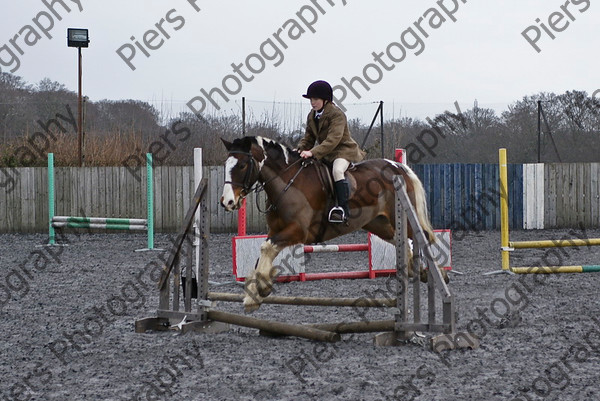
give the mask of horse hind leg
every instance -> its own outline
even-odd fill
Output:
[[[395,229],[388,218],[383,215],[380,215],[362,228],[377,236],[395,247],[396,245]],[[408,277],[411,278],[414,276],[414,259],[411,245],[407,247],[408,256],[407,254],[408,264]],[[423,281],[423,277],[427,280],[427,273],[421,267],[420,274],[421,281]]]
[[[261,253],[254,271],[246,278],[245,291],[245,296],[243,302],[245,309],[247,313],[255,311],[260,307],[262,300],[272,292],[273,279],[277,272],[273,265],[273,261],[279,253],[282,250],[268,238],[261,246]]]
[[[387,242],[395,246],[396,246],[395,231],[389,220],[385,216],[381,215],[362,228],[376,235]],[[415,243],[412,239],[412,245],[407,246],[408,256],[408,277],[411,278],[415,276],[415,272],[417,265],[419,270],[419,277],[421,282],[426,283],[428,282],[428,273],[424,265],[422,258],[412,252]],[[447,283],[450,281],[446,271],[442,268],[438,266],[443,279]],[[409,239],[412,235],[409,226]],[[430,245],[431,241],[429,241],[427,245]]]

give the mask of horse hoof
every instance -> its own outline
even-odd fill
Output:
[[[251,313],[259,309],[261,305],[261,303],[251,297],[246,297],[243,302],[244,308],[245,313]]]
[[[272,291],[272,286],[266,287],[265,287],[258,286],[258,292],[261,297],[264,298],[270,295]]]
[[[244,310],[245,313],[248,314],[252,313],[259,309],[260,308],[260,304],[254,304],[252,305],[245,305]]]

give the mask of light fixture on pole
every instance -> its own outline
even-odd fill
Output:
[[[89,42],[88,29],[74,28],[68,28],[67,31],[68,47],[78,47],[78,147],[79,167],[83,166],[82,140],[83,132],[83,125],[82,92],[82,57],[81,48],[83,47],[88,48]]]

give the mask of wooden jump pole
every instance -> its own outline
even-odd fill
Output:
[[[265,332],[298,337],[325,342],[336,342],[341,339],[340,334],[308,326],[299,325],[260,319],[238,314],[214,310],[208,310],[208,317],[210,320],[247,327],[258,329]]]
[[[318,323],[303,325],[305,326],[339,334],[362,333],[394,332],[395,327],[395,320],[374,320],[370,321],[359,321],[349,322],[327,323]],[[262,331],[262,334],[272,336],[273,333],[268,331]]]
[[[267,304],[295,305],[312,306],[358,307],[396,307],[396,299],[380,298],[371,299],[365,298],[339,298],[317,297],[299,297],[277,296],[270,295],[262,300],[262,303]],[[208,299],[212,301],[239,302],[243,302],[244,294],[223,293],[209,292]]]
[[[337,333],[341,334],[358,333],[387,332],[391,332],[395,330],[395,320],[375,320],[371,321],[344,322],[334,323],[311,324],[310,327]]]

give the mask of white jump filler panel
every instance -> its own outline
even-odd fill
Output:
[[[313,245],[298,245],[286,248],[275,259],[274,264],[280,271],[277,281],[300,281],[324,279],[341,279],[374,278],[378,276],[395,274],[396,252],[394,245],[387,242],[369,232],[367,244]],[[322,273],[316,272],[306,273],[305,264],[305,253],[342,252],[359,252],[364,251],[369,252],[369,264],[363,271]],[[243,281],[254,268],[260,255],[260,247],[267,237],[266,235],[256,235],[254,236],[237,236],[233,238],[233,272],[237,281]],[[431,247],[433,255],[438,265],[446,269],[451,269],[451,230],[434,230],[436,235],[436,241]]]
[[[266,235],[257,235],[253,236],[237,236],[233,238],[233,267],[236,280],[242,281],[254,270],[256,262],[260,256],[260,247],[267,237]],[[305,272],[305,262],[303,245],[297,245],[292,247],[288,247],[282,250],[279,255],[275,258],[273,265],[280,270],[279,279],[283,279],[297,277]]]
[[[388,273],[395,272],[396,260],[396,250],[393,244],[388,243],[375,235],[369,233],[368,237],[369,251],[369,268],[377,275],[386,272]],[[437,241],[430,246],[434,259],[439,266],[449,271],[452,265],[451,250],[451,230],[446,229],[434,230]]]

